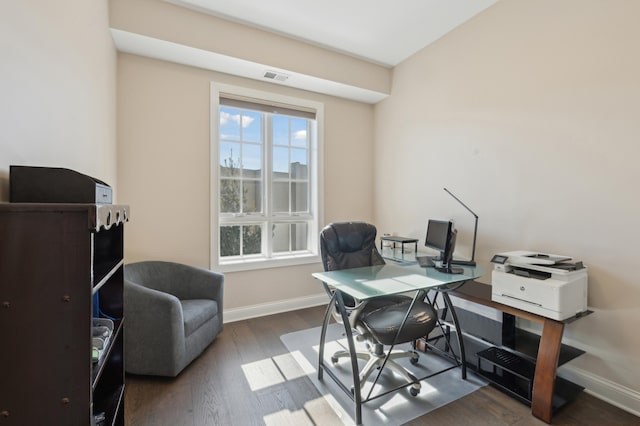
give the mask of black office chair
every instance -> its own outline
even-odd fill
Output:
[[[422,293],[417,299],[397,339],[396,336],[413,298],[403,295],[382,296],[363,302],[358,302],[348,295],[343,293],[344,303],[349,315],[350,327],[357,333],[356,340],[367,341],[368,351],[356,352],[356,357],[365,360],[366,364],[360,374],[361,387],[373,371],[382,367],[385,357],[384,345],[400,344],[410,342],[428,334],[437,324],[437,313],[431,304],[426,301],[426,294]],[[325,271],[329,271],[386,264],[377,249],[375,241],[377,231],[374,225],[362,222],[343,222],[329,224],[320,232],[320,245],[322,259]],[[400,357],[410,357],[413,364],[418,363],[419,355],[414,351],[393,351],[384,365],[414,384],[410,388],[411,395],[416,396],[420,390],[420,382],[407,370],[394,361]],[[337,351],[331,358],[332,363],[337,363],[339,358],[350,357],[349,351]],[[341,323],[341,316],[334,311],[334,318]],[[331,296],[333,290],[325,284],[325,288]]]

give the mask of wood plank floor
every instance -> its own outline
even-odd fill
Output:
[[[304,376],[280,340],[280,335],[321,325],[324,307],[317,307],[282,314],[225,324],[224,330],[209,348],[175,379],[126,375],[125,420],[128,426],[191,426],[314,425],[321,426],[342,424],[308,378]],[[546,425],[531,415],[529,408],[490,386],[486,386],[467,396],[408,423],[413,426],[424,425],[512,425],[517,426]],[[583,392],[579,398],[556,414],[553,420],[553,425],[640,425],[640,419]]]

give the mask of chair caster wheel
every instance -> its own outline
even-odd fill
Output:
[[[338,360],[338,358],[337,357],[333,357],[332,355],[331,360],[331,361],[333,364],[337,364]]]
[[[410,363],[413,365],[417,365],[419,361],[419,357],[417,356],[413,357],[410,358]]]
[[[419,394],[420,390],[419,388],[417,389],[411,386],[410,391],[411,396],[415,397]]]

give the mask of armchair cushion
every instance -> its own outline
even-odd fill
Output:
[[[184,329],[185,336],[189,336],[196,330],[205,323],[216,316],[218,309],[215,301],[203,299],[197,299],[193,300],[184,300],[180,302],[181,304],[183,313]]]

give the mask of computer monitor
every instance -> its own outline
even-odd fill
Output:
[[[441,262],[441,266],[436,268],[438,271],[448,273],[463,273],[462,268],[451,268],[451,262],[455,248],[455,244],[457,232],[453,227],[452,221],[429,220],[427,230],[424,246],[440,251],[440,255],[439,259]]]

